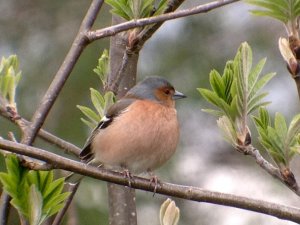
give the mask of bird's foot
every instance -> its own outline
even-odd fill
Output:
[[[122,172],[123,175],[126,180],[127,178],[128,184],[128,186],[131,187],[131,183],[134,182],[134,179],[131,173],[128,169],[124,169]]]
[[[157,188],[160,184],[160,182],[158,178],[153,172],[149,171],[148,172],[150,176],[150,184],[148,185],[152,186],[153,183],[154,185],[153,196],[154,196],[157,190]]]

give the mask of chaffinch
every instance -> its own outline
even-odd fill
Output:
[[[179,139],[179,128],[175,106],[175,100],[185,98],[185,95],[175,90],[173,86],[166,80],[160,77],[148,77],[129,90],[125,96],[109,108],[106,115],[94,130],[88,139],[79,157],[84,161],[88,162],[92,160],[99,162],[106,168],[122,168],[127,170],[132,173],[139,174],[143,172],[150,172],[164,164],[174,153]]]

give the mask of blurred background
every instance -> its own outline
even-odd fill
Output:
[[[186,94],[189,98],[178,102],[177,106],[181,127],[181,140],[176,154],[168,163],[156,172],[160,179],[167,182],[195,186],[211,190],[240,195],[300,207],[299,198],[284,186],[257,166],[251,158],[237,152],[224,141],[216,125],[216,119],[200,110],[208,106],[195,88],[209,87],[208,76],[212,68],[222,72],[227,60],[232,59],[241,43],[247,41],[253,49],[254,64],[264,57],[268,57],[264,72],[277,72],[277,76],[264,88],[269,92],[268,99],[273,102],[268,108],[274,113],[278,111],[284,114],[289,119],[299,111],[299,101],[295,85],[288,72],[279,52],[277,43],[280,36],[286,36],[284,28],[279,22],[266,18],[258,18],[249,14],[250,7],[244,3],[239,2],[206,13],[166,22],[147,43],[141,52],[138,69],[139,80],[148,75],[158,75],[166,77],[180,91]],[[0,56],[18,55],[23,75],[17,95],[19,113],[27,119],[31,117],[69,49],[89,5],[91,1],[81,0],[50,1],[42,0],[0,0]],[[89,87],[100,89],[100,82],[96,74],[92,72],[102,51],[109,46],[109,38],[94,42],[86,48],[49,115],[44,126],[45,129],[60,137],[81,147],[91,131],[79,119],[84,115],[76,108],[77,104],[90,106]],[[181,200],[174,198],[181,211],[180,224],[191,225],[232,225],[269,224],[284,225],[293,223],[280,220],[269,216],[222,206]],[[86,178],[80,188],[75,198],[79,224],[89,225],[100,224],[108,224],[108,215],[106,183]],[[137,190],[138,223],[145,225],[159,224],[159,207],[167,197]],[[95,24],[94,29],[109,26],[112,17],[106,5],[101,10]],[[17,128],[5,119],[0,118],[0,136],[7,138],[7,132],[12,130],[19,137]],[[34,144],[48,150],[63,153],[54,147],[38,140]],[[187,0],[180,8],[187,8],[209,1],[193,1]],[[291,167],[299,178],[299,162],[296,156]],[[254,141],[257,133],[252,123],[251,133]],[[5,170],[2,157],[0,163],[0,170]],[[254,146],[263,149],[257,142]],[[16,220],[10,224],[19,224]]]

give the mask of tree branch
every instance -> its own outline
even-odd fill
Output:
[[[73,184],[70,186],[68,191],[71,193],[68,197],[64,205],[63,209],[59,211],[59,212],[55,218],[52,224],[53,225],[60,225],[63,218],[69,207],[70,206],[73,199],[80,184],[80,182]]]
[[[45,141],[58,147],[65,151],[67,153],[72,153],[73,155],[78,156],[81,150],[80,148],[75,145],[60,138],[43,129],[40,129],[38,133],[38,137],[39,137]],[[15,121],[17,120],[13,120],[11,115],[5,110],[0,106],[0,115],[1,115],[6,119],[18,125],[23,124],[29,128],[30,122],[28,121],[24,118],[20,116],[18,120],[22,121],[20,122]]]
[[[1,195],[0,202],[0,225],[5,225],[7,224],[10,208],[10,202],[11,198],[7,193],[3,191]]]
[[[201,13],[205,13],[211,10],[239,1],[240,0],[219,0],[221,1],[216,1],[201,5],[188,9],[175,12],[168,13],[161,15],[148,18],[144,18],[136,20],[133,20],[116,25],[94,31],[91,31],[87,32],[87,37],[90,42],[100,39],[105,37],[112,36],[120,32],[128,30],[137,27],[142,27],[147,25],[156,23],[160,23],[164,21],[170,20],[187,16]]]
[[[91,28],[102,5],[105,0],[93,0],[89,9],[84,19],[83,20],[78,33],[66,57],[54,78],[46,93],[32,118],[32,123],[29,130],[24,137],[22,142],[26,144],[31,144],[34,140],[39,130],[43,124],[48,114],[56,99],[63,87],[66,81],[74,67],[79,57],[84,49],[87,45],[89,43],[87,39],[86,34]]]
[[[263,158],[259,151],[251,145],[246,145],[248,146],[243,146],[239,147],[243,153],[250,156],[255,159],[256,163],[263,169],[275,178],[282,182],[284,184],[297,195],[300,196],[300,191],[297,183],[295,182],[293,183],[287,182],[286,178],[284,177],[280,171],[280,169],[273,166],[273,165]]]
[[[180,198],[199,202],[203,202],[216,204],[249,210],[256,212],[274,216],[278,218],[295,222],[300,224],[300,209],[283,205],[255,199],[229,194],[214,192],[191,186],[186,186],[162,182],[161,181],[156,190],[156,193]],[[120,173],[99,168],[93,167],[89,165],[62,157],[50,152],[34,147],[5,140],[0,140],[0,148],[14,153],[21,154],[44,161],[48,163],[53,163],[55,168],[71,171],[97,179],[126,186],[128,183],[127,179]],[[150,192],[153,192],[154,188],[154,184],[150,183],[149,179],[134,176],[131,184],[132,188],[138,189]]]

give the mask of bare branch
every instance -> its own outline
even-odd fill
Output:
[[[6,225],[8,221],[8,217],[10,209],[10,204],[11,198],[7,193],[3,191],[1,195],[0,202],[0,225]]]
[[[137,27],[142,27],[147,25],[156,23],[160,23],[164,21],[170,20],[196,14],[205,13],[211,10],[239,1],[240,0],[219,0],[221,1],[216,1],[201,5],[188,9],[175,12],[168,13],[161,15],[148,18],[144,18],[136,20],[133,20],[116,25],[94,31],[91,31],[87,32],[87,37],[89,40],[91,42],[105,37],[112,36],[120,32],[128,30]]]
[[[63,87],[66,81],[74,67],[79,57],[86,46],[87,46],[88,42],[86,35],[86,32],[91,28],[102,5],[105,0],[93,0],[89,9],[81,25],[78,33],[66,57],[58,71],[55,76],[51,84],[32,118],[32,123],[25,136],[22,141],[22,143],[31,144],[34,140],[39,130],[43,124],[48,114],[56,99]]]
[[[230,194],[226,194],[218,192],[214,192],[191,186],[186,186],[162,182],[160,184],[156,189],[156,193],[199,202],[204,202],[239,208],[274,216],[278,218],[295,222],[300,224],[300,209],[279,204],[269,202]],[[14,153],[21,154],[41,160],[42,160],[48,163],[53,163],[54,168],[71,171],[97,179],[126,186],[128,182],[126,178],[120,173],[99,168],[93,167],[89,165],[65,158],[44,150],[26,145],[20,144],[5,140],[0,140],[0,148]],[[153,192],[154,188],[154,184],[150,183],[149,179],[134,176],[131,184],[132,188]]]
[[[45,130],[41,129],[40,129],[38,133],[38,137],[39,137],[45,141],[58,147],[65,151],[67,154],[71,153],[76,156],[78,156],[81,150],[81,149],[73,144],[62,139],[56,136]],[[16,123],[18,125],[23,124],[28,127],[30,123],[30,122],[25,119],[22,117],[20,117],[19,122],[13,120],[9,113],[0,107],[0,115],[12,122]]]
[[[61,222],[66,212],[71,204],[75,194],[76,194],[76,192],[80,184],[80,182],[79,182],[75,184],[71,184],[71,186],[70,186],[68,191],[71,192],[71,193],[67,199],[62,210],[60,211],[59,212],[55,218],[52,225],[57,225],[61,224]]]
[[[279,168],[273,166],[273,165],[263,158],[259,151],[251,145],[246,145],[248,146],[240,146],[239,149],[245,154],[250,156],[255,159],[256,163],[263,169],[275,178],[282,182],[284,184],[291,190],[299,196],[300,196],[300,190],[298,185],[294,179],[294,182],[287,182],[287,181],[286,177],[284,177]]]

